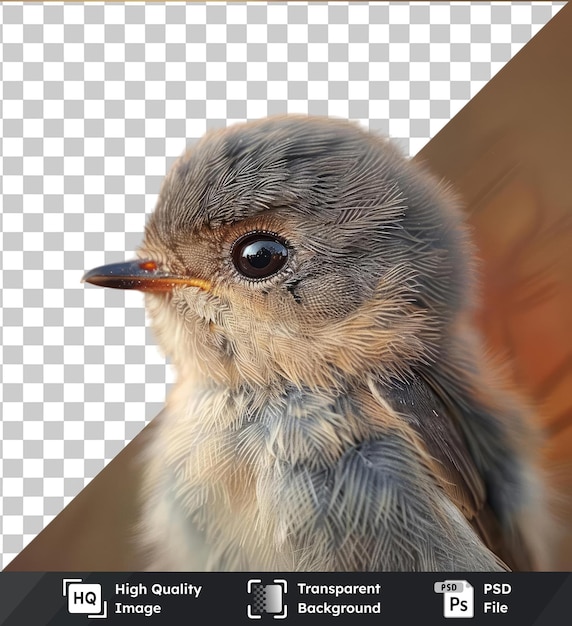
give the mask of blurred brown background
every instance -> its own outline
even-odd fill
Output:
[[[555,508],[562,529],[554,569],[572,570],[572,118],[572,45],[572,7],[568,5],[415,157],[454,185],[465,201],[466,209],[480,251],[483,304],[478,321],[493,352],[504,358],[513,381],[538,409],[538,419],[547,432],[545,463],[558,497]],[[137,466],[134,460],[145,437],[152,435],[152,423],[8,566],[7,570],[137,570],[130,542],[130,526],[135,516],[134,495],[137,488]]]
[[[479,251],[482,301],[478,321],[493,353],[501,357],[514,384],[533,405],[546,434],[545,464],[555,491],[554,507],[562,534],[556,554],[555,569],[572,570],[572,47],[569,42],[572,31],[572,6],[567,5],[416,157],[427,163],[433,172],[452,182],[462,196]]]

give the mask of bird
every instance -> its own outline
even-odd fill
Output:
[[[342,118],[289,114],[249,121],[210,131],[174,162],[163,183],[134,260],[94,268],[82,280],[103,287],[142,290],[156,340],[175,368],[176,379],[140,461],[139,517],[132,534],[144,569],[172,571],[495,571],[540,569],[546,561],[546,486],[539,464],[540,435],[534,427],[531,409],[507,386],[491,361],[473,321],[479,298],[474,246],[456,193],[421,165],[404,156],[390,139]]]

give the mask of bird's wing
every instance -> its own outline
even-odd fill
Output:
[[[517,553],[512,547],[513,541],[508,541],[503,529],[489,502],[486,484],[473,460],[464,437],[458,425],[461,417],[457,410],[445,395],[423,378],[416,376],[405,382],[401,381],[391,385],[379,385],[379,391],[394,410],[414,431],[425,446],[429,455],[435,460],[438,473],[435,479],[456,507],[460,510],[487,547],[510,569],[523,570],[531,569],[530,562],[524,548]]]

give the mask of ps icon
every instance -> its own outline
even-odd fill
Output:
[[[443,594],[443,614],[445,618],[474,618],[474,588],[467,580],[447,580],[434,583],[434,592]]]

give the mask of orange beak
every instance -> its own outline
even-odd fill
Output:
[[[210,282],[204,279],[173,275],[160,270],[157,263],[151,260],[134,260],[101,266],[86,272],[81,281],[100,286],[119,289],[133,289],[142,291],[161,292],[168,292],[178,286],[191,286],[198,287],[206,291],[210,290],[211,286]]]

